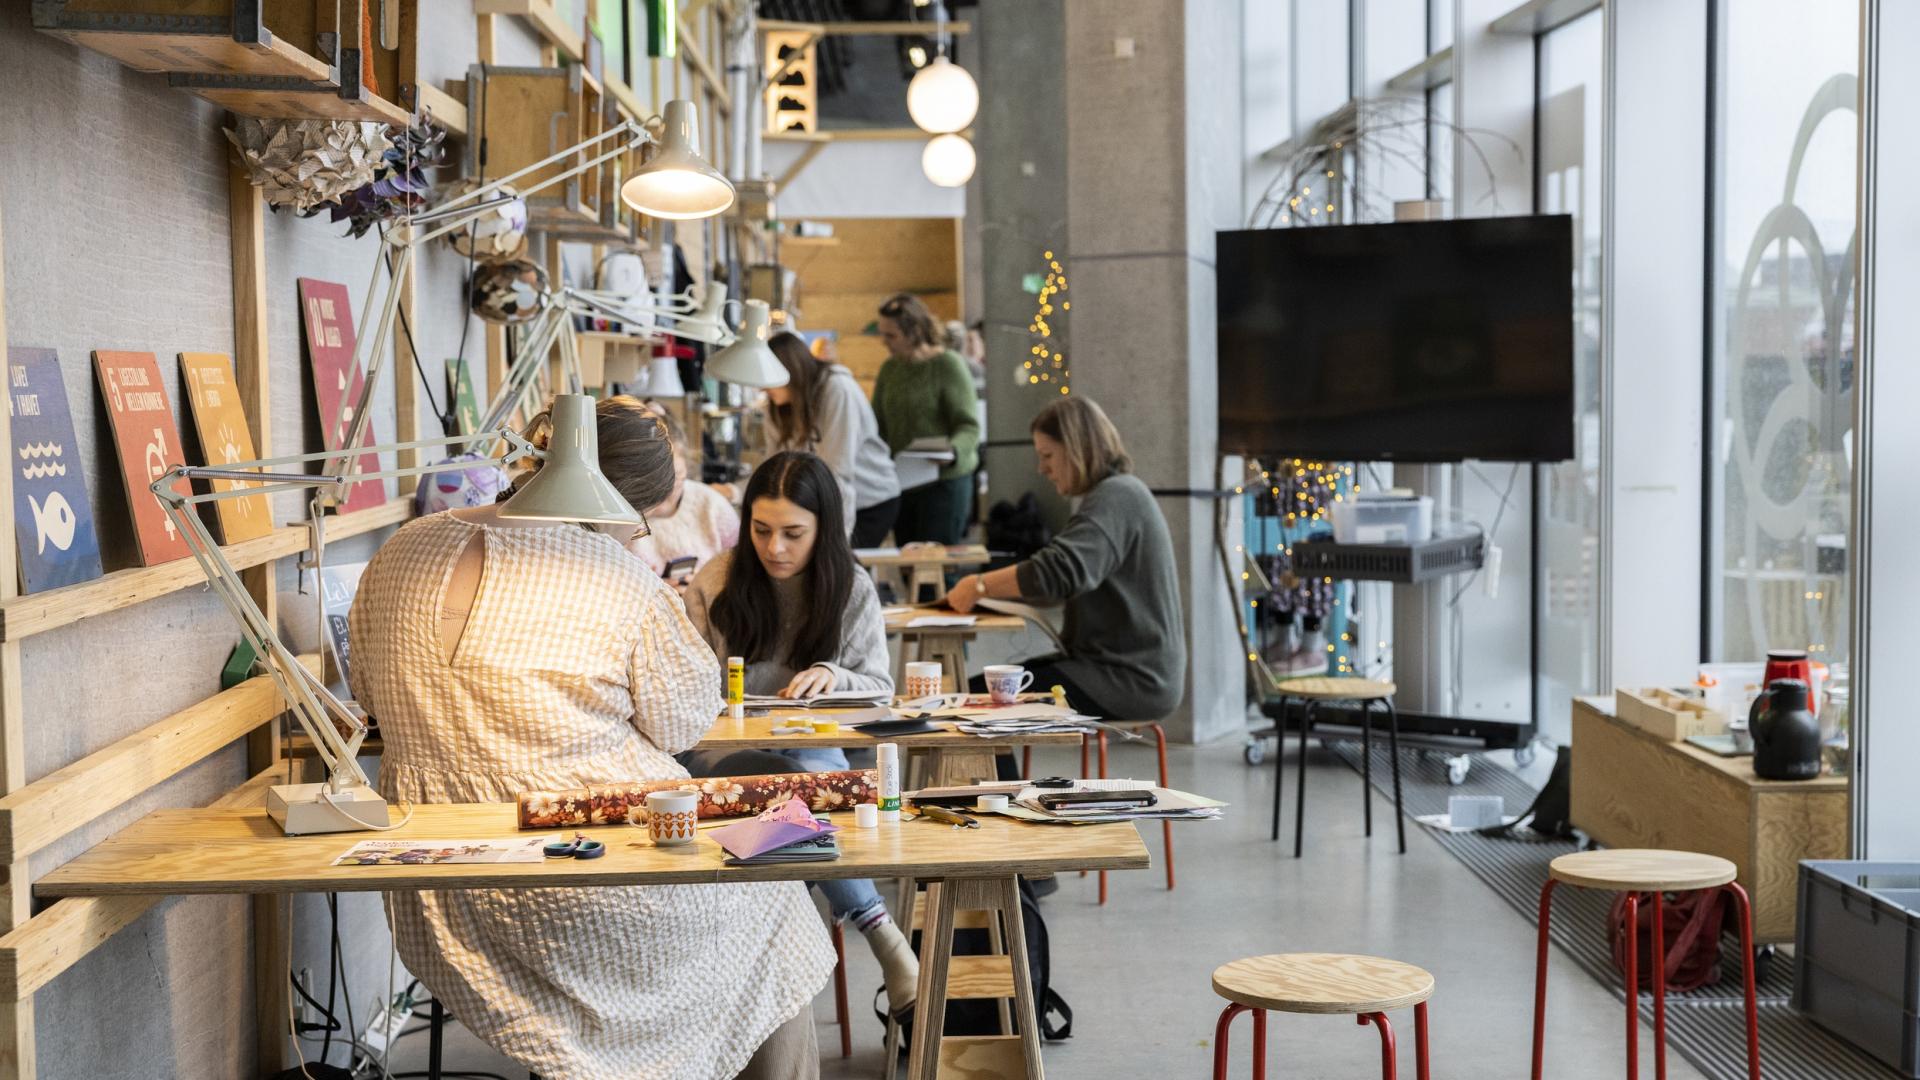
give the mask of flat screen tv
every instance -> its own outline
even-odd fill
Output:
[[[1557,215],[1219,232],[1217,240],[1220,447],[1226,453],[1368,461],[1560,461],[1573,457],[1572,218]]]

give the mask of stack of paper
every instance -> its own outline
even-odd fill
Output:
[[[737,866],[827,860],[840,857],[833,835],[838,829],[825,818],[816,818],[801,799],[790,799],[778,806],[762,812],[754,819],[738,822],[712,830],[711,835],[729,854],[726,865]]]
[[[804,698],[788,698],[777,695],[745,695],[744,704],[752,708],[797,708],[806,709],[883,705],[891,703],[891,694],[885,690],[836,690]]]
[[[1095,718],[1048,702],[1019,702],[1007,705],[979,705],[971,703],[932,710],[929,715],[936,718],[953,720],[958,731],[984,737],[1014,733],[1083,732],[1098,730],[1102,727]]]
[[[1131,779],[1088,779],[1075,781],[1071,788],[1051,788],[1025,787],[1002,813],[1023,820],[1051,823],[1098,823],[1140,820],[1192,820],[1220,818],[1226,803],[1202,796],[1156,786]],[[1156,800],[1152,806],[1113,811],[1056,813],[1043,808],[1038,801],[1041,795],[1071,791],[1121,791],[1125,790],[1147,790],[1154,793]]]

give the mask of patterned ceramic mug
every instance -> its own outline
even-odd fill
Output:
[[[646,798],[647,823],[652,843],[657,846],[668,846],[690,844],[694,838],[697,822],[698,793],[687,791],[660,791],[649,793]]]
[[[984,679],[992,701],[996,704],[1010,704],[1018,701],[1020,694],[1033,683],[1034,674],[1018,665],[989,665],[984,668]]]
[[[905,665],[904,695],[908,700],[933,696],[942,693],[942,665],[937,662],[910,662]]]

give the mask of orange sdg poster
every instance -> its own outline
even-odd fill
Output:
[[[207,464],[217,467],[257,458],[229,358],[221,353],[180,353],[179,358],[197,433]],[[215,503],[222,543],[229,544],[269,534],[273,528],[268,498],[263,495],[226,498]],[[248,486],[238,481],[211,480],[212,489],[217,493]]]
[[[128,497],[142,564],[150,566],[186,557],[192,553],[185,538],[149,488],[152,482],[173,466],[184,463],[177,428],[167,400],[156,359],[153,353],[94,351],[94,358],[118,453],[120,470]],[[184,480],[175,486],[184,490]]]

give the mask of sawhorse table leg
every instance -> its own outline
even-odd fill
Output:
[[[927,926],[923,928],[919,990],[908,1070],[909,1080],[933,1080],[941,1074],[977,1076],[1024,1077],[1028,1080],[1044,1080],[1040,1036],[1029,968],[1017,877],[984,879],[946,879],[928,884]],[[1019,1035],[945,1037],[942,1031],[955,916],[957,910],[981,910],[995,913],[1004,924],[1015,989],[1014,1012]]]

